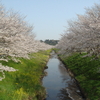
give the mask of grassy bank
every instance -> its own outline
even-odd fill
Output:
[[[4,65],[7,65],[12,67],[16,69],[18,69],[18,71],[14,72],[4,72],[5,74],[5,80],[4,78],[1,82],[0,80],[0,100],[43,100],[41,99],[45,97],[45,90],[43,86],[41,84],[41,79],[43,75],[43,71],[47,61],[49,57],[50,51],[52,50],[49,50],[45,51],[41,51],[37,53],[34,53],[30,55],[30,59],[26,59],[20,58],[20,60],[21,62],[16,63],[11,60],[8,62],[2,61],[3,66]]]
[[[100,100],[100,68],[99,70],[100,66],[100,59],[94,59],[93,55],[92,57],[82,57],[86,54],[80,54],[76,53],[72,55],[67,57],[64,57],[64,55],[60,55],[60,57],[71,71],[74,73],[75,77],[78,81],[80,85],[80,86],[84,92],[87,98],[87,100]]]

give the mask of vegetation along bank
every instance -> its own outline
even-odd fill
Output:
[[[3,71],[5,75],[5,79],[2,79],[2,81],[0,81],[0,100],[43,100],[41,99],[45,98],[45,89],[42,85],[41,83],[41,79],[44,75],[43,71],[50,54],[51,50],[46,50],[48,51],[40,51],[36,53],[31,54],[29,55],[30,59],[20,58],[20,62],[16,62],[16,64],[14,61],[10,60],[8,62],[4,61],[0,61],[1,64],[2,62],[2,65],[11,66],[13,66],[14,69],[16,69],[18,70],[13,72]],[[1,72],[0,75],[2,77],[3,77]]]
[[[71,55],[67,57],[66,57],[63,55],[59,55],[59,56],[66,65],[71,71],[74,75],[75,79],[78,81],[80,88],[81,86],[82,91],[86,97],[87,99],[85,100],[100,100],[100,69],[99,71],[100,65],[100,58],[98,59],[92,59],[94,58],[93,56],[89,57],[82,57],[84,56],[84,52],[83,54],[76,53]]]

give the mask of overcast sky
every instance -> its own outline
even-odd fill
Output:
[[[1,0],[1,2],[5,7],[7,9],[13,9],[16,13],[16,11],[20,13],[21,15],[26,16],[27,16],[26,19],[28,22],[29,23],[34,26],[34,30],[33,31],[36,35],[36,39],[40,40],[51,39],[60,39],[60,34],[63,34],[66,29],[65,26],[67,26],[67,21],[72,20],[77,18],[76,15],[79,14],[83,14],[85,13],[85,9],[83,8],[91,7],[95,4],[94,3],[100,4],[100,0]]]

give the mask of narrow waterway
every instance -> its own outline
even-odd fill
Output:
[[[44,100],[83,100],[81,96],[81,94],[76,84],[75,85],[75,80],[72,78],[71,77],[61,61],[58,59],[57,55],[53,52],[52,51],[51,56],[47,64],[48,67],[49,68],[44,71],[48,74],[43,78],[43,85],[46,89],[47,94],[47,98]]]

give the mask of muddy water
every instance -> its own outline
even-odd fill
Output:
[[[43,78],[43,85],[46,89],[47,94],[47,98],[44,100],[83,100],[81,96],[81,94],[76,84],[75,85],[75,80],[72,78],[70,76],[66,69],[62,63],[58,58],[56,54],[53,51],[51,54],[51,58],[49,60],[47,64],[48,67],[49,68],[44,71],[48,74]]]

